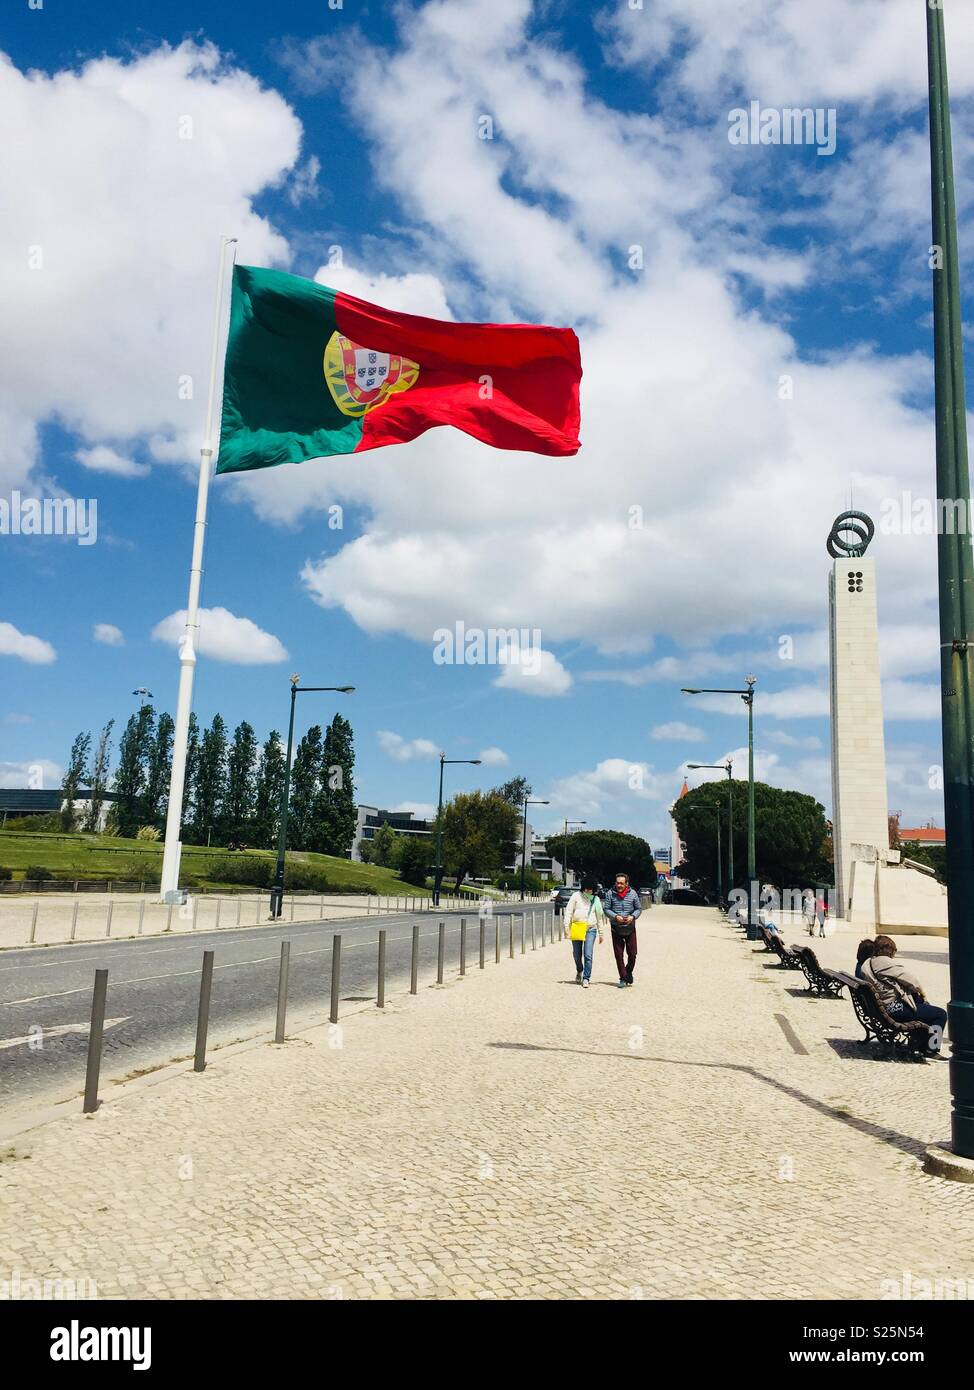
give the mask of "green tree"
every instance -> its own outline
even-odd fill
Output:
[[[241,845],[249,840],[255,809],[256,783],[256,769],[258,746],[254,728],[244,720],[236,727],[227,760],[227,786],[221,821],[221,835],[223,843]]]
[[[187,745],[182,800],[180,837],[183,842],[193,842],[196,819],[195,812],[195,795],[199,769],[200,749],[199,725],[195,712],[190,712],[188,724]]]
[[[322,735],[321,726],[313,725],[299,741],[292,765],[287,844],[290,848],[298,850],[312,849],[315,838],[314,817],[319,800]]]
[[[144,801],[145,823],[162,827],[165,821],[168,803],[168,792],[171,772],[174,726],[172,716],[164,712],[159,715],[156,727],[155,738],[149,754]]]
[[[432,846],[427,836],[403,835],[399,846],[398,863],[399,876],[403,881],[419,887],[425,886],[432,853]]]
[[[808,795],[755,782],[755,839],[758,880],[771,883],[781,890],[815,886],[827,886],[833,882],[833,870],[827,854],[828,829],[822,805]],[[712,893],[716,888],[716,834],[714,804],[722,806],[721,850],[726,891],[726,820],[729,784],[726,778],[705,783],[677,800],[673,812],[679,835],[687,850],[679,876]],[[735,876],[740,887],[746,884],[747,848],[747,783],[734,781],[734,832]]]
[[[533,792],[533,786],[522,775],[509,780],[494,789],[498,795],[521,811],[525,798],[531,798]]]
[[[155,714],[151,705],[143,705],[128,721],[119,743],[118,762],[113,785],[115,800],[112,815],[113,824],[120,837],[133,838],[140,826],[146,822],[145,797],[150,759],[155,737]]]
[[[618,873],[627,874],[634,888],[656,885],[657,874],[651,848],[643,838],[619,831],[587,829],[570,833],[567,838],[567,862],[575,872],[583,876],[591,876],[608,889]],[[545,840],[546,853],[561,861],[565,855],[565,838],[563,834],[554,833]]]
[[[314,809],[314,847],[322,853],[343,857],[350,853],[355,836],[357,816],[355,803],[353,730],[350,723],[337,712],[326,730],[322,751],[318,793]]]
[[[79,733],[73,742],[62,787],[62,803],[59,823],[62,831],[69,832],[75,830],[79,817],[76,808],[76,803],[79,790],[89,780],[90,774],[88,766],[91,748],[91,733]]]
[[[370,843],[371,853],[371,863],[381,867],[391,867],[397,862],[398,854],[398,837],[386,820],[381,825],[374,833]]]
[[[283,793],[285,776],[285,758],[279,731],[272,730],[262,748],[256,782],[253,823],[251,832],[254,848],[271,849],[276,848],[280,819],[280,806]]]
[[[91,792],[82,827],[87,831],[94,831],[100,828],[99,823],[110,774],[110,759],[111,735],[115,720],[110,720],[101,731],[91,770]]]
[[[513,856],[520,825],[520,817],[516,808],[496,791],[457,794],[443,809],[443,850],[445,863],[456,877],[457,889],[469,873],[484,878],[500,871]]]
[[[194,812],[193,835],[196,844],[220,843],[221,818],[225,802],[227,782],[227,735],[225,723],[221,715],[215,714],[210,728],[204,731],[201,741],[194,791]]]

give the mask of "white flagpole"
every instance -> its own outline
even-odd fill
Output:
[[[219,271],[215,302],[209,386],[204,438],[201,448],[196,511],[186,622],[179,648],[180,671],[160,893],[163,901],[172,902],[179,898],[178,890],[181,846],[180,831],[189,727],[199,621],[199,606],[209,484],[214,449],[216,386],[229,249],[236,247],[236,238],[223,237],[221,241]],[[229,257],[231,267],[236,254],[235,248]]]

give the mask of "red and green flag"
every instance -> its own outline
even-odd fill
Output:
[[[216,473],[244,471],[406,442],[436,426],[450,425],[495,448],[568,456],[578,452],[580,359],[578,341],[571,329],[535,325],[453,323],[383,309],[310,280],[273,270],[238,265],[234,270],[225,372],[221,441]]]

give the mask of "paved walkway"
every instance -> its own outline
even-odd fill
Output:
[[[974,1189],[922,1174],[922,1147],[949,1131],[947,1065],[879,1061],[854,1041],[860,1034],[849,1002],[798,998],[799,977],[779,969],[707,910],[656,907],[642,918],[636,988],[616,990],[609,945],[597,950],[595,982],[587,992],[574,985],[568,946],[560,942],[410,998],[395,997],[385,1013],[351,1003],[337,1033],[326,1026],[287,1043],[214,1056],[204,1075],[187,1073],[26,1134],[0,1151],[0,1278],[94,1280],[100,1296],[295,1298],[877,1298],[957,1280],[974,1296]]]

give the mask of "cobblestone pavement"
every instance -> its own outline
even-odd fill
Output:
[[[656,907],[642,918],[636,987],[618,990],[609,944],[597,949],[595,979],[587,992],[575,986],[568,945],[561,942],[392,1003],[384,1015],[370,1007],[287,1043],[214,1056],[204,1075],[185,1074],[104,1105],[95,1117],[72,1116],[32,1131],[6,1147],[0,1165],[0,1278],[94,1280],[99,1296],[293,1298],[877,1298],[928,1280],[974,1281],[974,1188],[923,1174],[922,1147],[949,1132],[947,1064],[880,1061],[855,1041],[859,1034],[850,1002],[799,998],[800,978],[778,968],[707,910]]]

